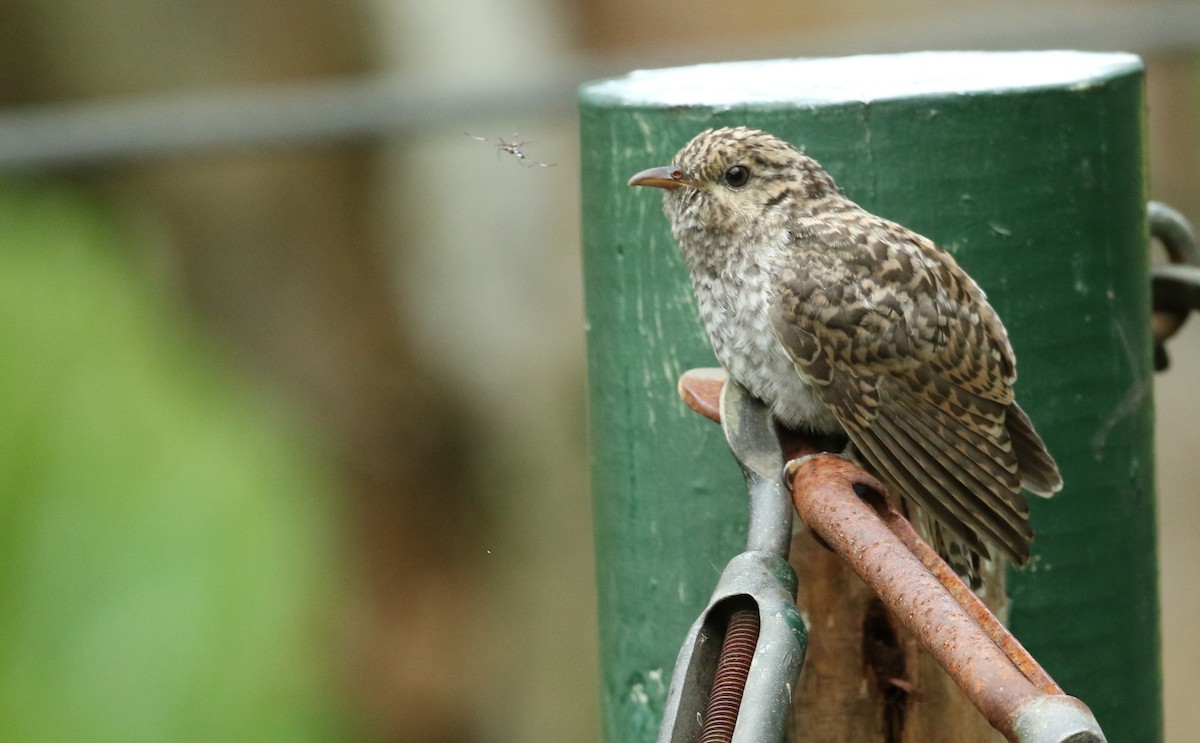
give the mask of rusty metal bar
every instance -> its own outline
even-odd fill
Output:
[[[883,493],[882,484],[848,461],[832,454],[817,454],[799,461],[789,468],[794,503],[804,523],[846,561],[875,592],[896,617],[936,659],[994,727],[1015,743],[1048,740],[1095,741],[1104,739],[1085,704],[1070,696],[1048,693],[1032,683],[971,615],[877,514],[853,491],[856,484]]]
[[[888,503],[880,515],[886,525],[938,580],[958,603],[1017,667],[1030,682],[1046,694],[1064,694],[1062,689],[978,597],[914,529],[908,520]]]
[[[728,375],[721,368],[698,368],[689,370],[682,375],[677,384],[677,391],[682,401],[692,410],[715,422],[721,423],[719,400]]]

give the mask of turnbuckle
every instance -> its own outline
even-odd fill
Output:
[[[797,577],[788,562],[792,527],[792,507],[789,493],[781,477],[784,465],[783,454],[767,409],[737,384],[725,384],[719,393],[719,414],[712,402],[725,378],[720,370],[692,370],[680,381],[684,399],[705,400],[708,416],[720,420],[731,451],[741,467],[749,490],[750,512],[747,549],[729,561],[708,604],[686,636],[675,665],[658,743],[759,743],[782,740],[787,714],[806,648],[807,631],[796,607]],[[693,390],[704,389],[697,397]]]

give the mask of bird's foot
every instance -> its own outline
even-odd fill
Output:
[[[848,440],[839,455],[840,456],[845,459],[861,466],[863,463],[857,448],[852,440]]]
[[[785,486],[790,490],[797,470],[807,462],[815,457],[826,452],[813,451],[800,456],[788,459],[784,465],[781,474],[782,480]]]

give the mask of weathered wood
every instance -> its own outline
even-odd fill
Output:
[[[876,597],[842,560],[804,532],[794,537],[791,562],[802,579],[797,602],[802,614],[812,623],[808,650],[795,699],[790,730],[791,740],[845,743],[876,741],[883,743],[959,743],[963,741],[1003,741],[936,662],[900,624],[886,612]]]

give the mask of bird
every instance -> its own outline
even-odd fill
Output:
[[[983,291],[950,255],[921,234],[870,212],[851,200],[817,161],[783,139],[752,127],[729,127],[704,130],[684,146],[668,165],[641,170],[627,184],[662,189],[663,209],[690,276],[699,311],[716,356],[728,375],[765,403],[780,426],[812,434],[845,436],[849,452],[904,502],[916,505],[934,531],[935,543],[944,556],[965,554],[975,562],[993,557],[992,547],[1019,566],[1029,561],[1032,536],[1026,491],[1045,498],[1063,488],[1058,466],[1015,397],[1016,362],[1005,327]]]

